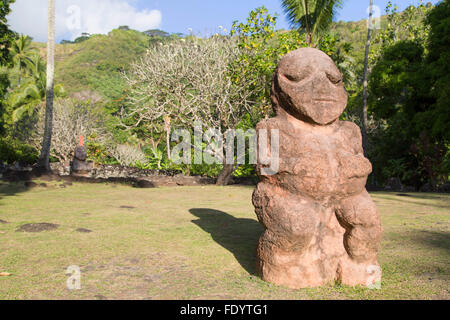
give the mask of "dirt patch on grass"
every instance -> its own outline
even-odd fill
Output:
[[[0,219],[0,224],[7,224],[8,222],[4,220]]]
[[[27,224],[23,225],[16,230],[16,232],[29,232],[34,233],[46,231],[49,231],[57,229],[59,226],[60,225],[49,223],[36,223],[34,224]]]
[[[90,233],[93,231],[88,229],[83,228],[79,228],[75,230],[80,233]]]
[[[129,206],[120,206],[121,209],[134,209],[137,207]]]

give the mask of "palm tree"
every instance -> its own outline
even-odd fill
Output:
[[[43,139],[41,152],[38,164],[39,167],[48,171],[50,170],[49,163],[50,152],[52,133],[53,109],[54,85],[54,71],[55,67],[54,63],[55,47],[55,0],[48,0],[48,32],[47,55],[47,66],[46,89],[46,101],[45,122],[45,126]]]
[[[336,10],[342,7],[343,0],[282,0],[282,6],[292,26],[298,28],[299,33],[305,34],[306,42],[310,47],[314,47],[320,39],[321,34],[329,29],[333,18],[336,14]]]
[[[10,51],[13,57],[13,62],[18,68],[18,86],[20,89],[22,78],[22,71],[29,69],[33,54],[36,54],[36,50],[31,48],[30,49],[31,43],[31,38],[22,34],[16,39],[11,43]]]
[[[39,54],[36,54],[30,58],[30,66],[29,66],[32,76],[32,78],[23,83],[23,86],[17,90],[13,91],[8,98],[8,103],[12,109],[12,119],[14,123],[22,120],[25,115],[32,116],[38,106],[41,106],[46,96],[46,81],[45,64]],[[54,86],[54,95],[57,96],[65,96],[65,91],[62,85],[59,84]]]

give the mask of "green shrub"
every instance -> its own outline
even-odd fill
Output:
[[[31,146],[14,140],[10,138],[0,139],[0,160],[8,164],[11,164],[15,162],[18,162],[22,164],[27,164],[31,165],[37,162],[39,155],[37,150]]]

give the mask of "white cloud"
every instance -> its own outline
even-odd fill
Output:
[[[84,32],[92,34],[99,33],[104,34],[122,25],[126,25],[133,29],[141,31],[157,28],[161,25],[162,15],[160,11],[156,10],[137,10],[132,4],[136,0],[56,0],[56,38],[58,41],[64,38],[73,40]],[[45,42],[47,38],[47,0],[17,0],[11,7],[12,11],[8,18],[8,22],[14,31],[32,36],[37,41],[41,41]]]

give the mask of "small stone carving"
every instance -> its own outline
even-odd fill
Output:
[[[93,168],[93,163],[88,161],[86,161],[87,157],[87,152],[84,146],[84,140],[82,136],[80,136],[79,140],[79,144],[75,149],[74,154],[74,158],[72,162],[72,173],[76,175],[84,175],[89,173]]]
[[[279,171],[272,175],[262,174],[264,165],[258,160],[257,171],[261,180],[253,194],[253,202],[258,219],[265,229],[259,241],[257,252],[257,265],[263,280],[276,284],[296,288],[322,286],[336,281],[348,285],[372,285],[381,280],[381,272],[377,259],[382,230],[376,206],[365,189],[366,180],[372,169],[370,162],[363,155],[361,132],[358,126],[351,122],[337,120],[347,105],[347,95],[342,83],[342,76],[333,62],[325,53],[313,48],[302,48],[287,54],[280,62],[273,78],[272,99],[276,117],[260,121],[256,129],[279,130]],[[269,142],[268,151],[272,149]]]

